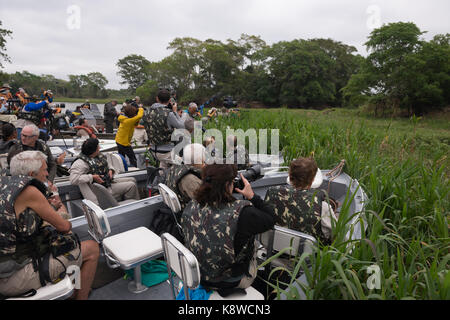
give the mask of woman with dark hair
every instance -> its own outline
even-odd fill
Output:
[[[7,123],[2,126],[2,135],[0,141],[0,154],[7,153],[8,153],[11,146],[18,142],[16,141],[17,137],[17,133],[16,129],[14,125],[10,123]]]
[[[236,288],[244,289],[250,287],[257,274],[256,251],[254,243],[255,235],[270,230],[274,224],[274,214],[272,209],[257,195],[253,191],[249,182],[241,175],[245,187],[241,190],[234,187],[233,180],[237,175],[236,165],[218,164],[206,165],[202,170],[202,184],[197,191],[194,199],[186,207],[181,218],[181,222],[186,247],[193,252],[199,262],[201,278],[201,284],[206,288],[217,289],[220,294],[224,296],[234,292]],[[242,194],[246,200],[238,200],[233,197],[233,191]]]

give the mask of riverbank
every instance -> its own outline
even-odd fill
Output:
[[[127,99],[126,97],[114,98],[106,98],[102,99],[98,98],[88,98],[90,99],[82,98],[76,98],[58,97],[54,97],[54,102],[60,103],[64,103],[68,102],[73,103],[78,103],[82,104],[88,100],[90,104],[91,103],[100,104],[105,104],[113,100],[117,100],[118,104],[122,104]]]

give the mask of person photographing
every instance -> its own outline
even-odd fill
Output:
[[[117,117],[120,124],[115,139],[116,143],[118,147],[118,151],[123,157],[128,156],[131,166],[137,167],[137,160],[131,144],[135,127],[140,121],[144,114],[144,110],[141,106],[138,110],[134,105],[127,104],[124,109],[124,114],[121,114]]]
[[[241,175],[244,185],[243,189],[234,188],[233,180],[237,175],[237,169],[235,165],[219,164],[205,165],[202,171],[202,183],[195,195],[195,199],[189,202],[182,215],[181,222],[186,247],[195,255],[199,263],[202,286],[216,290],[224,296],[251,286],[257,274],[255,236],[271,229],[274,225],[274,212],[259,196],[255,194],[249,182]],[[243,195],[246,200],[237,200],[233,195],[234,191]]]

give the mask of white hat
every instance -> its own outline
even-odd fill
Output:
[[[312,188],[319,188],[321,185],[323,181],[323,176],[321,172],[320,168],[318,168],[312,184],[311,187]]]
[[[311,186],[311,188],[315,189],[318,188],[322,185],[323,180],[323,176],[321,171],[320,168],[318,168]],[[289,176],[288,177],[286,183],[290,185],[292,185],[290,181]]]
[[[198,143],[193,143],[195,144],[189,144],[184,147],[183,152],[183,162],[186,164],[202,164],[205,162],[206,154],[205,155],[206,150],[204,146]]]

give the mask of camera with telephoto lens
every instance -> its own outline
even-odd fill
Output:
[[[14,98],[13,99],[9,99],[6,101],[8,104],[12,104],[16,103],[20,104],[21,102],[21,100],[17,98],[18,99]]]
[[[233,100],[234,99],[230,96],[228,96],[224,98],[223,106],[226,108],[233,108],[237,107],[237,102]]]
[[[247,179],[250,183],[258,179],[263,176],[261,173],[261,165],[255,165],[243,172],[239,173],[238,173],[237,177],[234,178],[233,182],[234,188],[237,188],[242,190],[244,187],[244,183],[242,179],[241,174],[242,173],[243,177]]]

